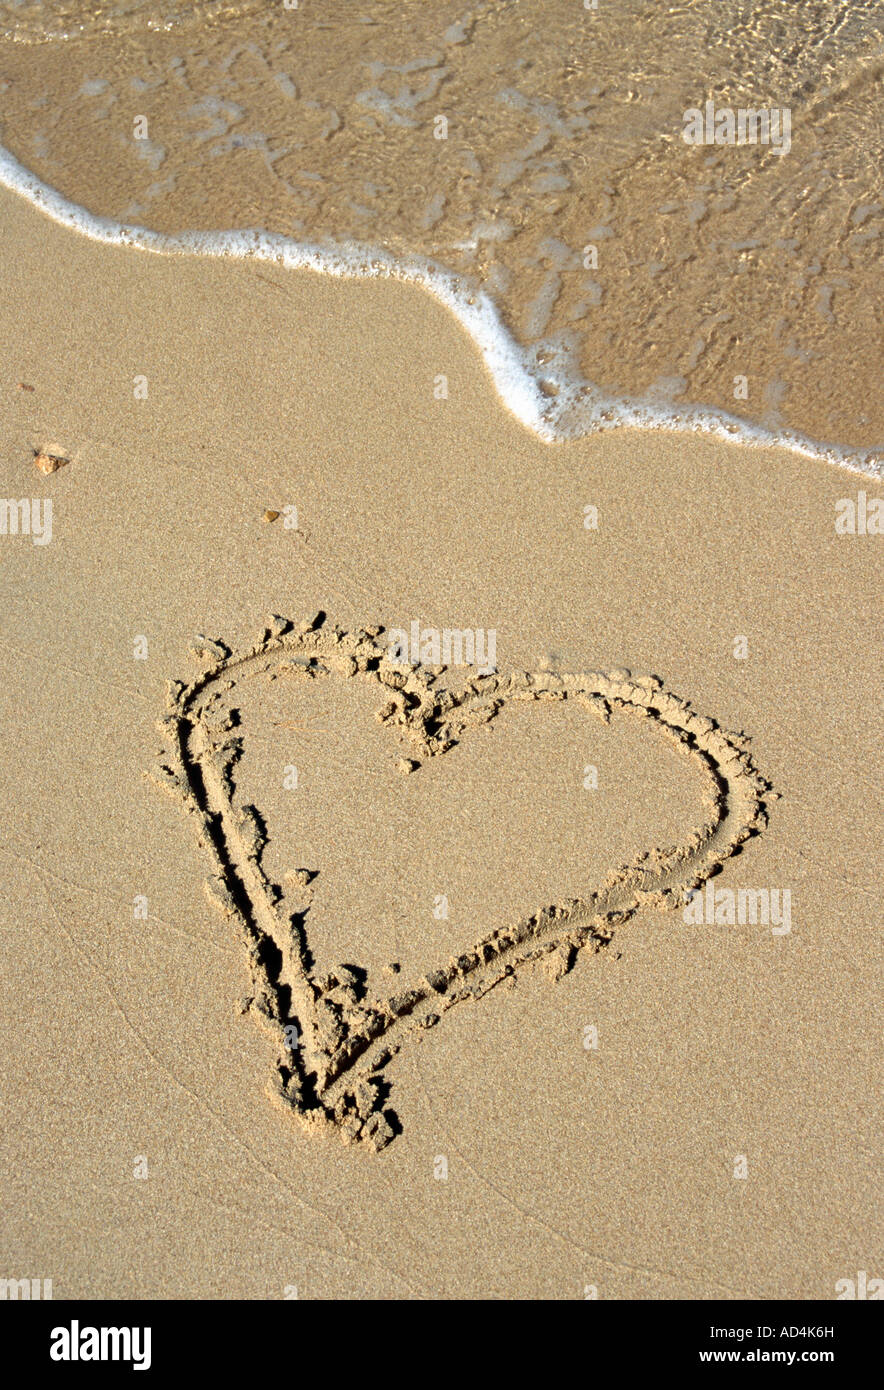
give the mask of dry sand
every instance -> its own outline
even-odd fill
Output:
[[[880,537],[835,534],[836,502],[876,485],[822,463],[685,436],[621,433],[554,448],[534,440],[503,410],[472,344],[441,307],[417,289],[101,247],[61,229],[7,192],[0,193],[0,424],[5,498],[52,498],[52,542],[2,535],[3,997],[2,1247],[6,1274],[52,1278],[55,1297],[372,1297],[829,1298],[838,1279],[879,1270],[875,1217],[880,729]],[[716,888],[789,890],[792,927],[686,925],[681,908],[643,905],[603,943],[595,934],[560,980],[540,964],[406,1037],[384,1072],[399,1131],[385,1147],[340,1143],[340,1124],[309,1126],[271,1094],[279,1043],[245,1003],[256,991],[238,912],[218,913],[202,889],[215,867],[198,823],[152,781],[171,679],[195,680],[194,634],[206,634],[239,655],[261,638],[268,612],[299,621],[323,609],[331,625],[494,629],[498,671],[649,674],[725,730],[746,734],[753,763],[781,799],[768,798],[769,824],[723,862]],[[710,817],[698,760],[616,709],[609,725],[570,699],[515,702],[404,777],[398,761],[422,751],[394,722],[378,723],[376,680],[240,679],[227,700],[243,712],[233,803],[257,805],[268,831],[260,862],[270,881],[307,868],[310,884],[288,880],[320,976],[344,961],[367,970],[368,998],[383,998],[540,909],[598,891],[613,868],[657,848],[679,846]],[[34,467],[38,451],[70,461],[49,475]],[[449,399],[433,398],[438,373],[449,377]]]

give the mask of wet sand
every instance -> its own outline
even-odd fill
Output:
[[[332,243],[432,261],[493,298],[513,339],[551,392],[550,413],[560,433],[584,432],[623,398],[659,413],[705,407],[766,429],[882,454],[884,432],[880,395],[882,189],[878,97],[884,49],[880,9],[870,0],[756,7],[749,13],[737,0],[695,0],[673,8],[626,0],[585,8],[576,0],[487,0],[464,12],[458,0],[423,6],[388,0],[357,6],[171,3],[158,20],[151,0],[114,4],[61,0],[38,6],[0,5],[2,143],[46,183],[93,213],[165,232],[258,228],[305,243]],[[740,144],[726,126],[743,112],[765,113],[757,143]],[[686,144],[687,112],[713,113],[712,143]]]

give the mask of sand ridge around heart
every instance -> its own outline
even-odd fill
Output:
[[[206,667],[192,683],[170,682],[161,730],[168,746],[151,776],[183,805],[196,827],[199,842],[215,862],[205,886],[210,900],[238,929],[248,952],[252,991],[246,1006],[273,1038],[279,1052],[272,1093],[310,1127],[334,1127],[346,1142],[358,1140],[380,1150],[400,1129],[396,1114],[386,1104],[391,1088],[384,1069],[410,1038],[417,1040],[459,1002],[475,1001],[528,967],[540,965],[554,982],[569,971],[580,949],[602,949],[621,925],[647,906],[664,912],[678,907],[768,822],[766,804],[777,796],[752,764],[744,736],[724,731],[650,676],[634,678],[628,670],[574,674],[544,671],[474,676],[459,690],[441,684],[442,669],[404,666],[392,660],[379,626],[349,632],[330,626],[322,613],[297,625],[273,614],[255,646],[235,654],[224,643],[199,636],[193,648]],[[255,677],[303,682],[333,676],[371,681],[383,700],[375,715],[406,746],[399,770],[409,773],[444,753],[512,701],[574,700],[604,722],[625,713],[642,720],[688,756],[702,778],[705,821],[675,846],[655,847],[612,871],[597,890],[539,909],[444,962],[430,962],[417,981],[385,999],[369,998],[364,971],[346,964],[321,977],[315,973],[305,924],[311,896],[308,871],[294,871],[289,877],[290,901],[261,864],[268,831],[259,807],[237,804],[234,770],[243,750],[243,731],[234,701],[238,682]]]

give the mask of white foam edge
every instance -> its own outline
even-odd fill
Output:
[[[558,443],[610,429],[626,428],[701,433],[744,445],[782,449],[876,478],[884,476],[884,449],[859,449],[819,442],[792,430],[779,432],[708,407],[671,405],[655,399],[606,396],[567,366],[568,345],[547,342],[525,350],[513,340],[492,298],[468,279],[427,260],[414,257],[398,258],[387,252],[360,245],[308,244],[263,230],[195,231],[169,235],[95,215],[44,183],[0,145],[0,183],[58,223],[101,243],[137,248],[155,254],[185,254],[267,261],[292,269],[306,269],[340,278],[393,278],[425,288],[454,315],[478,347],[501,400],[521,424],[548,443]]]

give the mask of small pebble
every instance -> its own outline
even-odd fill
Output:
[[[52,455],[42,451],[34,451],[34,463],[38,470],[45,474],[51,474],[69,463],[69,459],[61,456]]]

